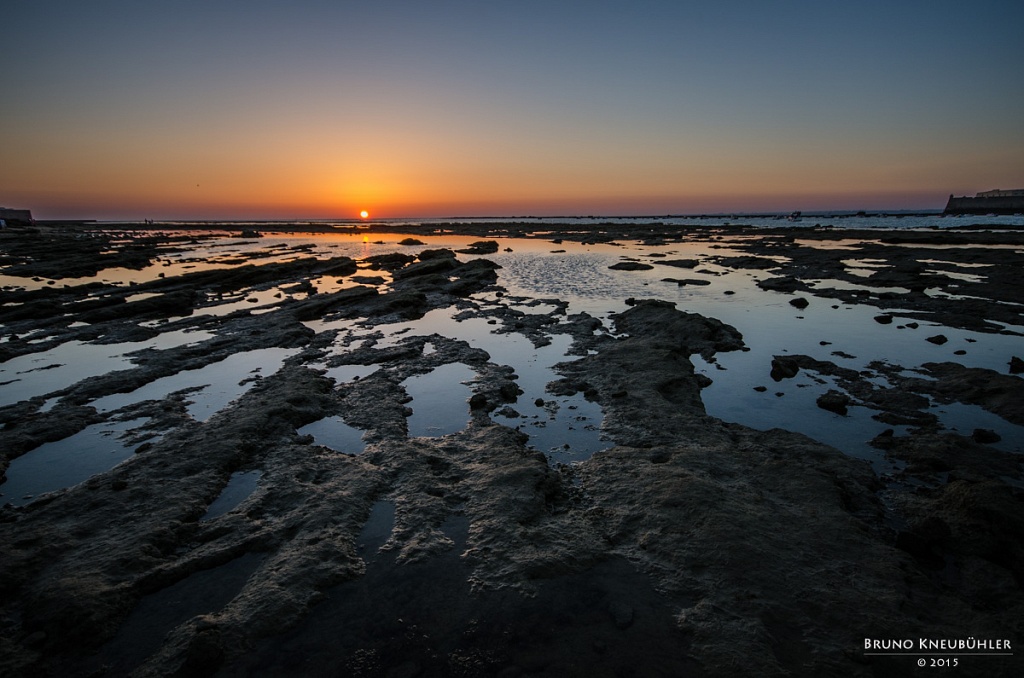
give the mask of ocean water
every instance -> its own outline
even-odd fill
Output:
[[[804,212],[795,217],[790,213],[747,214],[743,213],[694,215],[580,216],[541,216],[521,215],[502,217],[391,218],[370,220],[350,219],[278,220],[228,222],[235,228],[254,227],[269,228],[275,226],[294,228],[305,225],[318,226],[333,226],[344,229],[357,229],[369,223],[383,225],[408,226],[412,225],[439,226],[446,224],[496,224],[519,223],[541,233],[544,226],[569,224],[578,226],[583,230],[591,230],[603,224],[657,224],[672,226],[712,227],[722,225],[748,225],[756,227],[795,226],[832,226],[836,228],[869,228],[873,229],[914,228],[951,228],[978,223],[995,226],[1024,227],[1024,215],[943,215],[941,211],[875,211],[865,212],[837,210]],[[215,228],[227,222],[219,221],[170,221],[157,224],[171,229],[182,226]],[[98,222],[99,227],[116,227],[130,222]]]

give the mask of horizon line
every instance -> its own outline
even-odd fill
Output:
[[[818,209],[810,211],[797,210],[787,211],[732,211],[677,213],[623,214],[534,214],[498,215],[490,214],[433,216],[413,215],[362,218],[357,216],[279,217],[211,217],[109,218],[96,217],[52,218],[35,219],[37,223],[47,222],[54,223],[71,222],[140,223],[149,222],[153,224],[178,222],[197,223],[221,223],[240,222],[263,223],[286,222],[345,222],[369,224],[383,222],[421,220],[425,221],[466,220],[502,220],[587,219],[670,219],[738,217],[780,217],[797,216],[801,217],[828,216],[852,217],[859,216],[940,216],[944,214],[944,209],[907,208],[903,209]]]

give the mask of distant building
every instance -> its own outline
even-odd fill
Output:
[[[0,207],[0,220],[7,225],[18,223],[30,224],[34,222],[30,210],[15,209]]]
[[[1024,214],[1024,189],[1007,190],[997,189],[978,193],[973,197],[966,196],[958,197],[950,195],[943,214]]]
[[[1024,189],[1016,189],[1008,190],[996,189],[994,190],[976,193],[976,197],[980,198],[1001,197],[1024,197]]]

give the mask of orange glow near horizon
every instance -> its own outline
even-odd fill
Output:
[[[360,217],[363,219],[367,219],[369,216],[369,212],[366,210],[362,210],[360,213]]]
[[[817,3],[814,11],[760,7],[737,24],[731,3],[711,3],[695,16],[686,3],[651,3],[651,11],[638,12],[622,3],[581,16],[572,3],[545,3],[542,14],[513,3],[489,3],[485,12],[407,2],[398,16],[387,3],[318,3],[296,10],[281,3],[257,3],[241,23],[211,3],[162,3],[160,12],[105,7],[53,13],[48,3],[6,3],[2,92],[15,106],[0,107],[0,147],[9,161],[0,163],[0,206],[31,209],[36,219],[289,220],[607,215],[712,214],[768,211],[942,209],[948,196],[1024,185],[1024,89],[1005,85],[1019,80],[1021,2],[989,12],[923,12],[907,3],[888,3],[884,21],[869,3]]]

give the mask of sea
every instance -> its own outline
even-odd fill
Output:
[[[939,211],[893,211],[889,212],[831,211],[827,212],[810,212],[737,214],[603,216],[463,216],[423,218],[405,217],[377,219],[215,220],[177,220],[159,221],[156,225],[168,227],[222,226],[271,228],[275,226],[293,228],[304,226],[349,228],[367,225],[405,227],[415,226],[434,227],[450,224],[504,224],[515,223],[542,229],[546,226],[571,225],[586,228],[610,224],[623,225],[635,224],[689,227],[736,225],[766,228],[785,226],[846,228],[855,229],[949,229],[982,226],[993,228],[1024,228],[1024,214],[1008,215],[946,215]],[[97,221],[95,225],[112,227],[139,223],[135,221]]]

